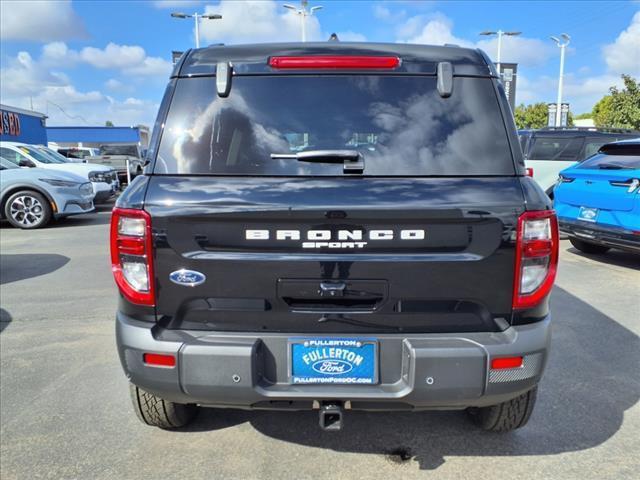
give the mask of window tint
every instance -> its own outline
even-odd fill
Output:
[[[139,156],[138,148],[134,145],[104,145],[100,147],[100,155],[123,155],[135,157]]]
[[[38,151],[44,155],[52,158],[57,161],[55,162],[58,163],[68,163],[68,160],[62,155],[57,152],[45,147],[38,147]]]
[[[178,80],[166,121],[154,169],[154,173],[260,175],[343,175],[342,164],[300,162],[294,159],[271,159],[271,154],[292,154],[309,150],[358,150],[365,159],[364,175],[386,176],[449,175],[514,175],[514,168],[505,127],[491,79],[455,77],[452,97],[442,98],[436,91],[436,77],[363,75],[287,76],[271,76],[235,77],[229,98],[219,98],[216,94],[215,77],[204,77]]]
[[[49,156],[41,152],[35,148],[27,146],[21,146],[16,147],[21,151],[25,153],[33,158],[37,161],[41,163],[48,164],[55,164],[66,163],[64,162]]]
[[[598,154],[581,163],[577,168],[586,169],[632,169],[640,169],[640,155],[616,155]]]
[[[578,161],[580,152],[584,141],[584,137],[559,137],[533,136],[528,158],[532,160],[547,160],[570,161]]]
[[[3,146],[0,150],[0,156],[12,163],[18,166],[21,160],[27,160],[27,157],[23,155],[12,149],[7,148]]]

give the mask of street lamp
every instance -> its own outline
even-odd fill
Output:
[[[562,40],[557,37],[553,36],[550,37],[556,44],[560,49],[560,67],[558,88],[558,92],[556,110],[556,115],[555,126],[560,128],[561,124],[561,109],[562,99],[563,77],[564,66],[565,50],[566,46],[570,43],[570,36],[563,32],[560,36]]]
[[[170,17],[183,19],[190,18],[194,18],[195,22],[195,40],[196,48],[200,48],[199,27],[199,19],[222,19],[222,15],[216,14],[200,14],[196,13],[192,14],[187,14],[180,12],[173,12]]]
[[[498,38],[497,57],[496,63],[499,76],[501,77],[500,69],[501,63],[501,52],[502,36],[518,36],[523,32],[515,31],[511,31],[507,32],[500,30],[496,31],[484,31],[480,33],[480,35],[487,36],[497,35]]]
[[[307,11],[308,0],[301,0],[301,8],[298,8],[292,5],[288,4],[284,4],[283,7],[293,11],[301,17],[302,42],[306,42],[306,17],[311,16],[317,11],[323,8],[322,6],[317,6],[311,7],[311,9]]]

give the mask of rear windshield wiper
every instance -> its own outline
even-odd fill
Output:
[[[615,170],[628,169],[632,169],[632,167],[629,167],[617,164],[609,163],[605,163],[598,165],[599,170],[600,169]]]
[[[342,163],[344,173],[362,173],[364,170],[364,157],[358,150],[308,150],[292,154],[286,153],[271,153],[271,159],[294,159],[303,162],[332,163]]]

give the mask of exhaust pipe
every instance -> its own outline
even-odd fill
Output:
[[[343,413],[343,407],[338,403],[329,403],[321,405],[319,413],[319,424],[322,429],[326,431],[338,431],[342,429],[343,419],[342,421]]]

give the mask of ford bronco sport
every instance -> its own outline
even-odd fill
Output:
[[[482,51],[450,46],[328,43],[217,46],[185,52],[175,68],[159,110],[144,174],[136,178],[116,203],[111,224],[112,267],[120,296],[117,317],[117,342],[122,365],[130,382],[134,408],[143,423],[164,428],[182,427],[192,420],[198,407],[317,410],[321,428],[338,431],[348,410],[395,410],[466,409],[483,429],[506,432],[527,423],[547,358],[550,339],[549,297],[558,262],[558,224],[549,199],[533,179],[527,177],[513,119],[494,67]]]

